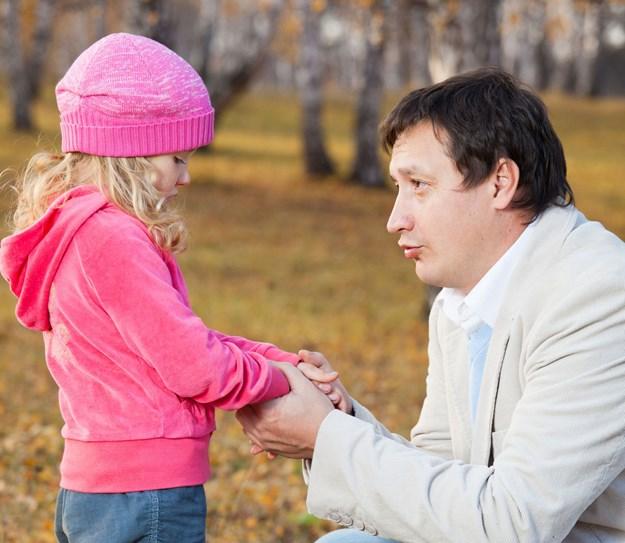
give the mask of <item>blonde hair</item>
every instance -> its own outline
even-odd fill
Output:
[[[173,253],[178,253],[185,249],[187,233],[186,228],[179,214],[174,210],[169,208],[167,201],[151,182],[155,172],[154,166],[147,158],[139,157],[123,158],[103,157],[79,153],[58,154],[43,152],[32,157],[16,184],[17,204],[13,217],[12,225],[15,231],[23,230],[32,224],[44,214],[54,199],[68,190],[81,185],[95,185],[107,199],[130,215],[135,217],[145,224],[155,243],[160,247]]]

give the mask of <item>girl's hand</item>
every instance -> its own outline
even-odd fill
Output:
[[[297,368],[325,394],[332,402],[335,407],[349,414],[353,414],[353,403],[345,388],[338,377],[338,372],[334,371],[328,361],[323,354],[316,352],[312,352],[305,350],[300,350],[297,355],[303,360],[298,364]]]

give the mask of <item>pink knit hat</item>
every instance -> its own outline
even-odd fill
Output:
[[[77,151],[93,155],[119,157],[149,156],[188,151],[207,144],[213,139],[214,110],[204,83],[192,67],[178,55],[161,44],[145,37],[124,33],[107,35],[89,47],[75,61],[56,87],[56,97],[61,120],[62,152]]]

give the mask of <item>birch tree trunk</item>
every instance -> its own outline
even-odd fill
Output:
[[[44,62],[51,36],[54,13],[54,0],[39,0],[36,6],[34,26],[30,54],[26,54],[23,47],[24,39],[22,34],[21,13],[21,2],[17,0],[4,0],[3,10],[5,14],[5,23],[6,27],[3,33],[5,38],[5,49],[7,53],[7,69],[9,93],[12,110],[12,125],[15,130],[32,130],[34,126],[32,115],[32,103],[38,97],[40,89]]]
[[[411,39],[405,48],[407,51],[409,46],[412,50],[412,61],[413,79],[418,87],[429,86],[432,82],[432,75],[430,70],[429,61],[431,50],[431,41],[428,17],[428,2],[425,0],[411,0],[409,6],[407,19],[409,22]]]
[[[360,185],[371,187],[384,187],[385,179],[380,163],[378,129],[381,103],[384,88],[383,71],[384,50],[386,34],[388,6],[389,0],[376,0],[370,10],[367,22],[367,29],[366,34],[367,40],[363,79],[357,106],[356,125],[356,136],[357,148],[350,178]]]
[[[462,52],[460,66],[461,71],[471,70],[486,65],[499,65],[501,53],[499,27],[500,23],[500,0],[461,0],[458,16],[461,34]]]
[[[96,10],[95,37],[96,41],[103,37],[108,33],[107,16],[107,0],[95,0]]]
[[[604,0],[593,0],[579,6],[581,23],[577,35],[578,44],[574,62],[575,78],[575,85],[574,90],[577,95],[589,96],[593,93],[595,86],[597,61],[601,47],[603,28],[602,14],[604,10]]]
[[[236,47],[225,53],[221,51],[214,51],[216,56],[227,57],[228,61],[217,68],[208,70],[205,82],[211,94],[211,100],[217,112],[216,120],[219,120],[219,113],[228,107],[246,90],[264,65],[269,55],[271,43],[275,34],[284,8],[284,0],[273,0],[263,12],[259,12],[247,17],[242,21],[240,29],[235,36],[230,36],[230,44],[236,39]]]
[[[335,168],[326,150],[321,123],[322,97],[322,89],[323,81],[322,72],[323,66],[320,42],[320,27],[319,14],[314,11],[308,0],[299,0],[297,6],[302,26],[300,42],[298,84],[302,115],[302,135],[305,169],[307,174],[319,177],[334,174]]]
[[[25,68],[24,54],[22,43],[20,16],[20,0],[4,0],[5,22],[6,27],[3,32],[5,39],[5,49],[7,53],[7,70],[10,102],[12,106],[12,127],[17,130],[30,130],[33,126],[30,108],[29,85]]]
[[[209,76],[210,61],[212,52],[212,47],[217,31],[218,18],[220,7],[220,0],[200,0],[197,22],[197,27],[195,33],[195,46],[192,50],[190,58],[190,63],[198,72],[205,82]]]
[[[544,84],[545,62],[545,30],[546,8],[544,0],[506,0],[503,5],[503,9],[501,29],[502,37],[502,56],[501,63],[504,68],[535,89],[543,88]]]
[[[125,5],[126,7],[126,25],[129,32],[143,35],[161,43],[170,48],[175,50],[175,31],[173,21],[173,11],[175,7],[173,2],[165,0],[128,0]]]
[[[174,2],[163,0],[127,0],[124,17],[128,31],[148,36],[160,42],[187,57],[204,81],[210,93],[212,103],[217,113],[216,122],[221,118],[221,113],[242,93],[247,89],[264,64],[268,56],[272,39],[276,33],[279,21],[284,8],[284,0],[266,0],[261,7],[250,12],[249,6],[254,4],[242,2],[234,8],[231,1],[228,5],[236,14],[239,9],[240,15],[229,15],[228,24],[221,24],[220,20],[224,19],[221,0],[200,0],[197,8],[187,3],[176,6]],[[190,26],[183,16],[183,9],[198,9]]]
[[[398,53],[398,81],[401,86],[412,85],[419,87],[430,85],[432,81],[429,65],[430,49],[430,32],[428,20],[428,0],[401,0],[397,5],[395,14],[397,31],[390,34],[389,39],[396,35],[393,41],[397,43]]]
[[[625,58],[625,9],[617,2],[605,2],[602,6],[600,18],[600,33],[599,50],[596,61],[595,81],[592,92],[594,96],[625,96]]]
[[[576,9],[573,0],[553,0],[547,3],[547,16],[549,65],[547,86],[552,89],[563,92],[572,90],[575,46]]]
[[[457,10],[457,2],[450,1],[433,4],[428,20],[430,31],[430,55],[429,64],[432,77],[435,81],[441,81],[459,72],[462,60],[462,37]]]

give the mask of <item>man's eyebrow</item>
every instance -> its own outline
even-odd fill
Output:
[[[398,173],[409,176],[423,176],[429,179],[435,179],[436,177],[430,173],[426,171],[421,169],[416,165],[410,165],[412,166],[398,168],[397,171]]]

